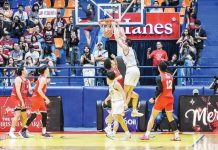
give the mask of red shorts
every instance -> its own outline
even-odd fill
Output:
[[[17,98],[13,96],[11,96],[9,100],[10,102],[11,107],[16,109],[17,108],[21,108],[22,104],[20,100]],[[25,104],[26,106],[28,102],[29,105],[29,99],[30,98],[27,97],[23,98]]]
[[[173,111],[173,109],[174,99],[172,98],[168,98],[158,97],[155,103],[153,108],[156,110],[161,111],[164,109],[166,110],[164,111]]]
[[[47,112],[47,109],[46,104],[44,100],[45,99],[43,99],[40,97],[36,96],[32,96],[31,98],[32,102],[31,112]]]

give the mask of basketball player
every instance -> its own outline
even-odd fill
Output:
[[[124,83],[124,89],[126,96],[125,107],[127,107],[130,101],[130,98],[133,98],[132,102],[133,110],[131,114],[132,117],[139,117],[143,116],[143,114],[138,112],[137,108],[138,98],[139,97],[137,93],[133,92],[133,90],[137,84],[139,80],[140,74],[139,68],[137,67],[137,63],[134,51],[132,47],[132,43],[131,40],[124,38],[126,37],[124,31],[118,24],[118,23],[113,22],[112,25],[114,29],[115,40],[117,41],[118,45],[122,48],[123,52],[123,53],[122,57],[126,66],[126,73]]]
[[[27,99],[28,99],[27,95],[28,91],[31,95],[33,92],[30,83],[31,82],[27,79],[26,78],[28,73],[27,72],[26,68],[23,65],[16,70],[17,77],[15,78],[13,86],[11,95],[9,100],[12,101],[13,104],[15,109],[14,110],[14,117],[12,120],[11,127],[8,135],[9,135],[10,138],[15,139],[18,137],[14,134],[15,128],[19,118],[21,118],[22,126],[23,128],[26,123],[27,119],[26,104]],[[31,136],[28,132],[27,135],[27,136]]]
[[[109,86],[109,96],[105,99],[105,103],[107,103],[108,100],[111,100],[111,105],[112,109],[111,112],[114,122],[113,131],[111,134],[107,134],[107,137],[112,138],[114,137],[118,129],[119,125],[119,123],[125,132],[125,139],[127,140],[131,138],[131,134],[130,134],[127,126],[124,121],[123,117],[124,113],[124,103],[126,96],[125,98],[125,93],[122,87],[118,82],[119,81],[115,80],[115,75],[114,71],[108,71],[107,74],[107,83]]]
[[[36,84],[33,95],[32,94],[31,101],[32,99],[31,115],[29,119],[28,119],[26,124],[24,128],[21,130],[20,134],[23,138],[27,138],[26,131],[28,127],[37,116],[37,113],[40,112],[42,116],[42,126],[43,124],[42,132],[42,136],[47,137],[52,137],[46,132],[47,116],[47,111],[46,104],[49,104],[50,102],[50,101],[46,95],[45,95],[47,87],[48,82],[50,82],[50,79],[48,79],[49,75],[49,68],[45,65],[44,65],[40,67],[38,73],[39,71],[40,75],[36,83]]]
[[[154,122],[160,111],[161,113],[163,109],[165,109],[168,120],[171,127],[174,132],[174,137],[170,140],[175,141],[180,141],[179,130],[178,130],[176,122],[174,121],[173,114],[173,105],[174,101],[173,92],[175,88],[173,81],[173,78],[171,74],[166,72],[167,68],[167,66],[165,62],[161,62],[158,66],[158,70],[160,73],[160,74],[156,79],[157,86],[155,94],[155,98],[151,98],[149,101],[152,103],[155,103],[148,123],[147,130],[144,135],[139,139],[144,140],[149,140],[149,138],[150,132],[154,124]]]

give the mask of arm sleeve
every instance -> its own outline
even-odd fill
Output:
[[[161,80],[161,76],[157,76],[159,77],[156,77],[156,83],[157,85],[155,93],[155,98],[157,98],[163,91],[163,89]]]

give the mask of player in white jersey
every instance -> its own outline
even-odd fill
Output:
[[[133,49],[131,40],[127,39],[126,38],[125,34],[123,29],[119,27],[118,23],[113,23],[114,33],[115,39],[120,47],[122,48],[122,53],[123,53],[122,57],[126,66],[126,73],[124,83],[124,90],[126,94],[126,100],[125,104],[128,105],[130,101],[131,97],[133,100],[132,102],[133,110],[131,114],[132,117],[139,117],[143,116],[143,114],[138,112],[137,108],[138,98],[139,97],[138,94],[133,91],[139,80],[140,76],[140,72],[138,66],[137,68],[137,63],[135,54]]]
[[[126,98],[125,93],[122,87],[119,82],[115,79],[115,75],[114,71],[108,71],[107,74],[107,83],[109,86],[109,95],[105,100],[106,105],[107,103],[107,101],[111,100],[111,105],[112,111],[111,109],[112,116],[114,120],[113,132],[111,134],[107,134],[107,137],[112,138],[114,137],[118,129],[119,125],[119,123],[125,132],[125,137],[123,137],[127,140],[131,138],[131,134],[130,134],[127,126],[125,122],[124,121],[123,117],[124,113],[124,102]]]

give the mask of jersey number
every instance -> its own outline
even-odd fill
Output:
[[[166,80],[167,89],[172,89],[172,80]]]

